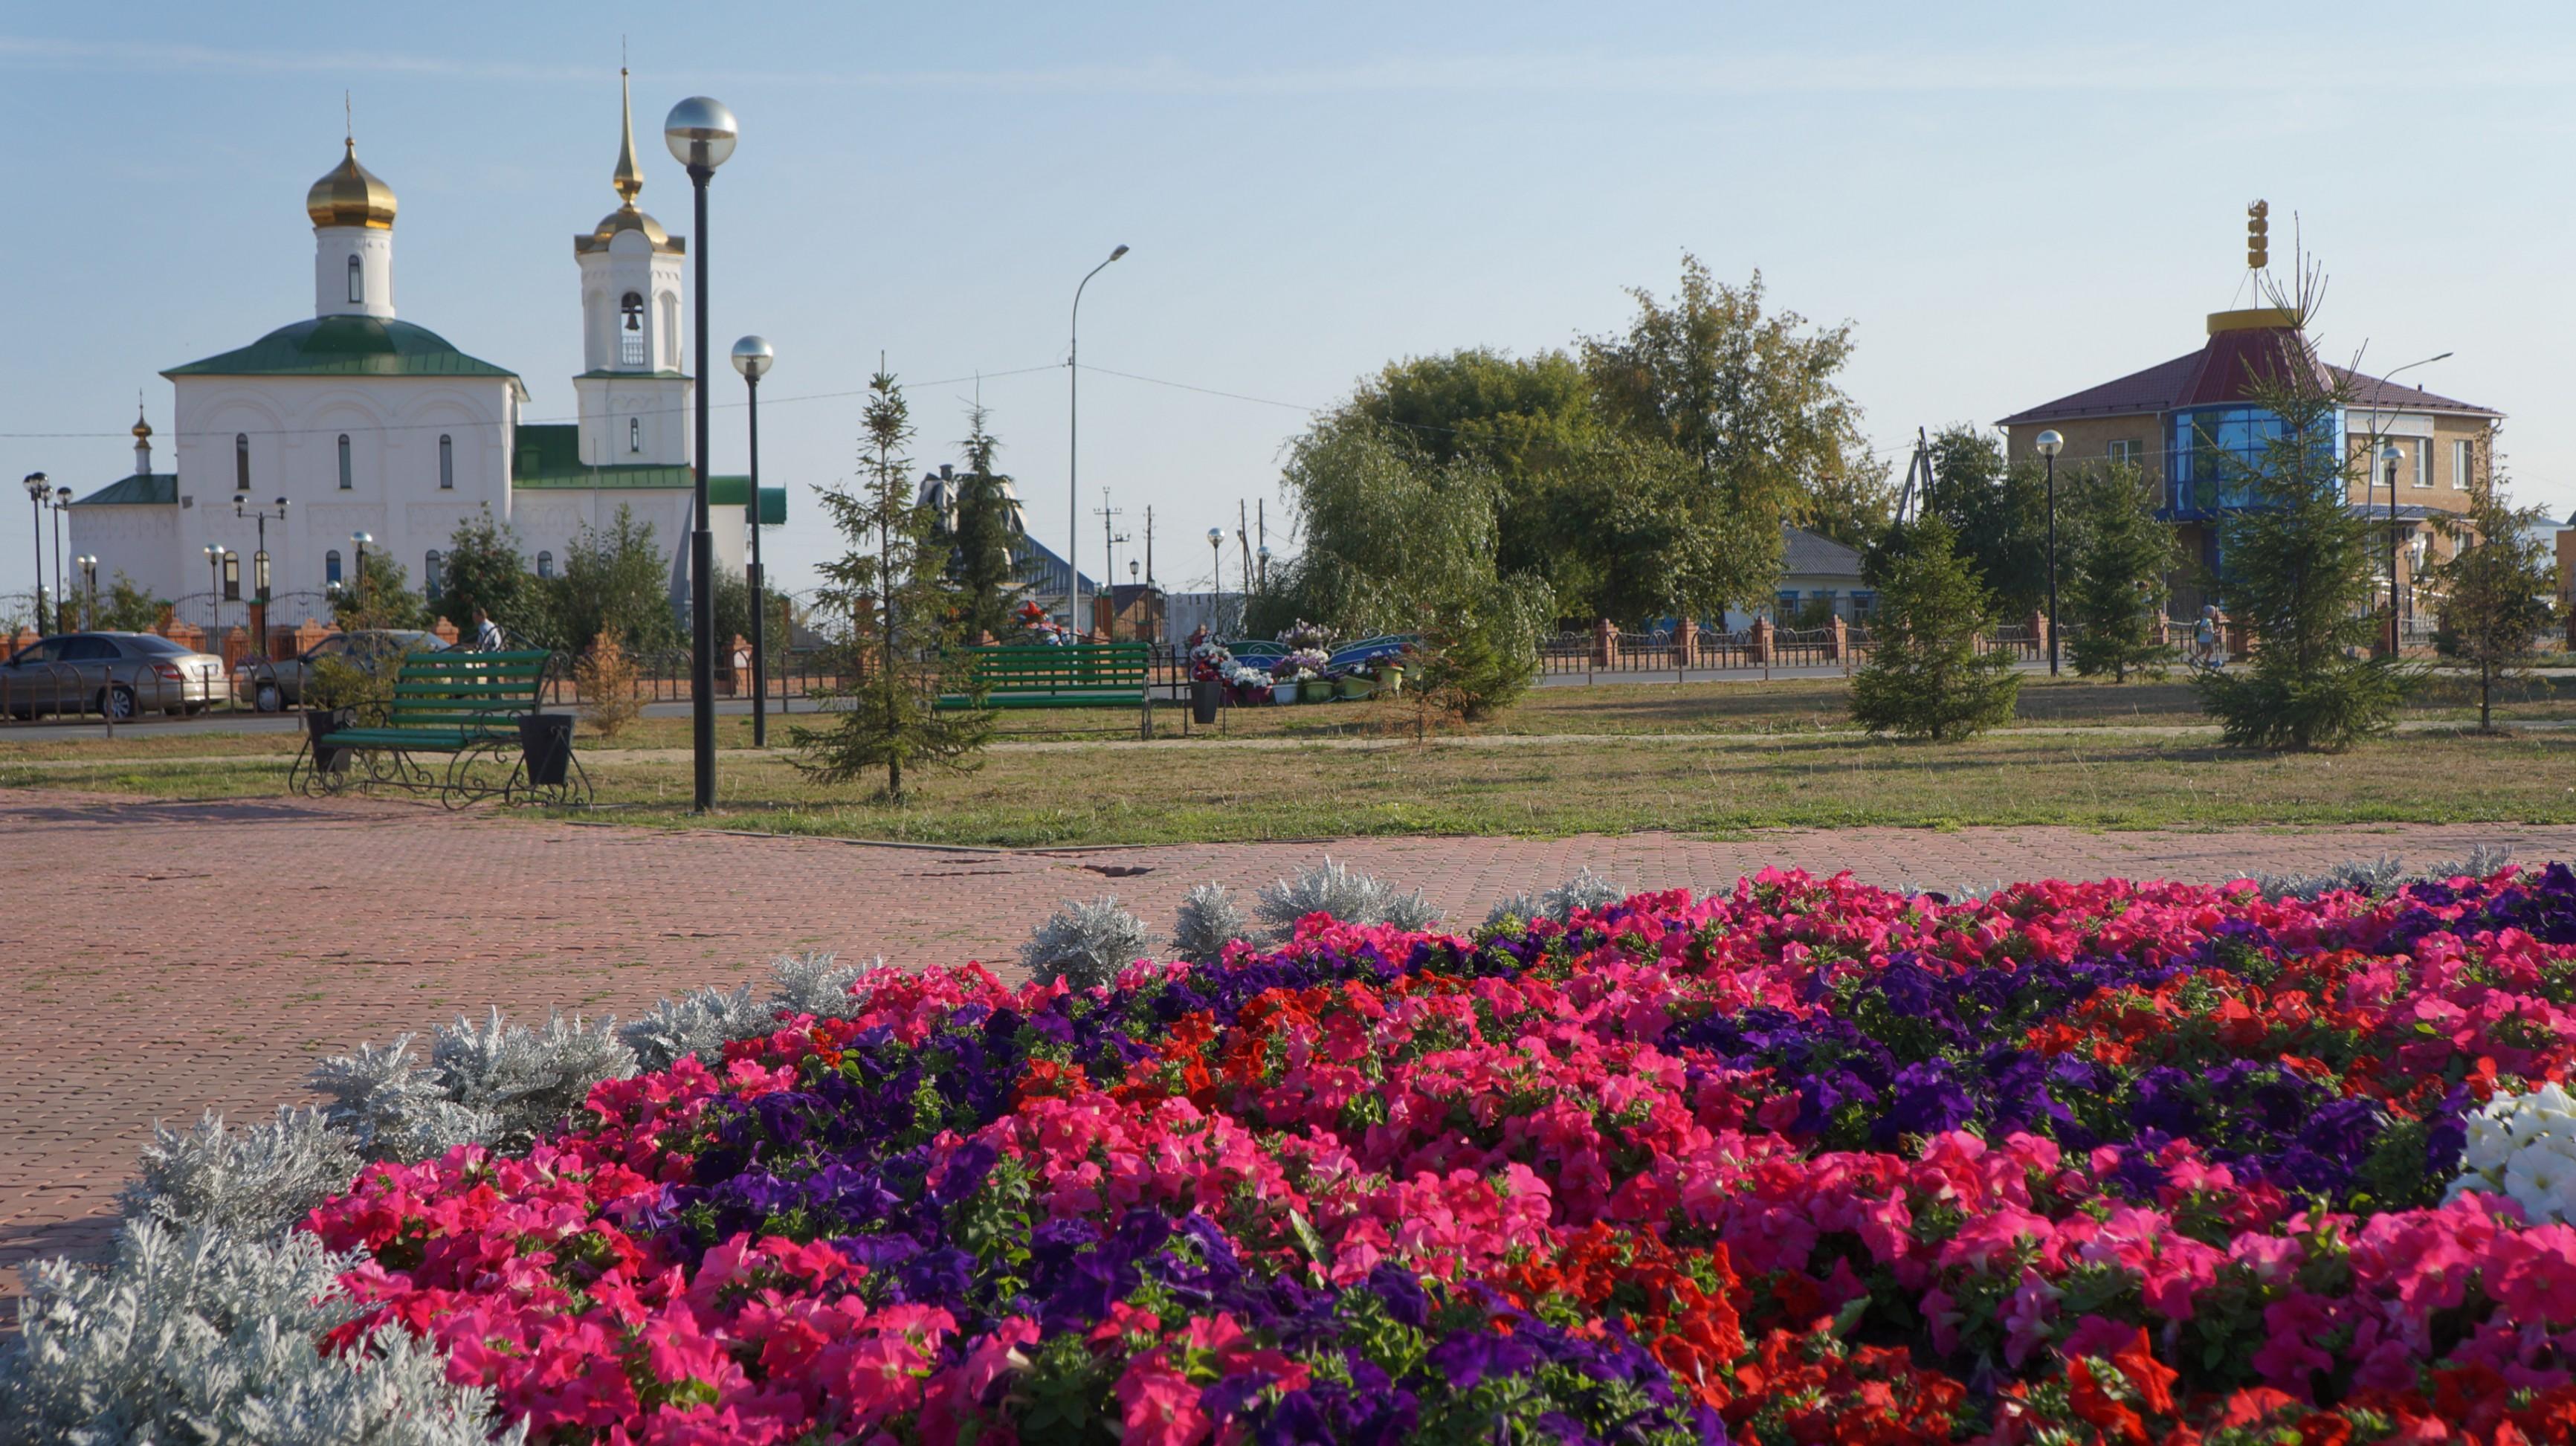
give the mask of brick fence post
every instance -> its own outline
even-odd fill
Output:
[[[2048,655],[2051,621],[2045,613],[2035,610],[2030,617],[2030,631],[2035,657],[2043,659]]]
[[[1756,616],[1750,631],[1750,644],[1753,664],[1768,667],[1773,659],[1773,624],[1767,616]]]
[[[168,640],[192,651],[202,651],[205,640],[204,631],[191,624],[174,620],[168,623],[161,631]]]
[[[301,626],[293,630],[289,643],[295,656],[299,657],[337,630],[320,625],[315,618],[309,616]]]
[[[1615,623],[1605,617],[1596,620],[1594,627],[1593,663],[1596,667],[1604,669],[1615,668],[1618,658],[1618,629]]]
[[[454,622],[442,617],[436,623],[431,631],[446,645],[451,647],[455,645],[461,635]]]
[[[1698,649],[1699,627],[1694,617],[1685,616],[1678,621],[1673,632],[1673,644],[1676,655],[1676,670],[1686,669],[1695,663]]]
[[[1849,655],[1849,629],[1847,620],[1838,613],[1831,616],[1826,642],[1828,661],[1845,661]]]

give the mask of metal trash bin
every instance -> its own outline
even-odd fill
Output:
[[[567,713],[533,713],[520,716],[519,724],[522,752],[528,782],[533,786],[548,787],[561,786],[566,782],[571,755],[575,716]]]
[[[355,726],[355,710],[351,708],[308,710],[303,716],[315,771],[323,773],[338,773],[348,768],[348,749],[322,746],[325,735]]]
[[[1216,723],[1223,699],[1225,686],[1221,681],[1211,679],[1199,679],[1191,682],[1191,701],[1193,721],[1202,725]]]

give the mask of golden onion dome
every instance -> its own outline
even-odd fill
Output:
[[[356,161],[351,138],[341,163],[312,185],[307,198],[307,212],[316,227],[359,226],[391,230],[396,215],[396,198],[388,185]]]
[[[133,436],[140,440],[148,440],[153,434],[153,430],[139,411],[137,421],[131,430]]]
[[[681,250],[681,244],[673,241],[657,220],[635,207],[631,201],[603,218],[588,236],[576,237],[576,250],[584,252],[605,250],[620,231],[640,232],[656,251],[675,252]]]

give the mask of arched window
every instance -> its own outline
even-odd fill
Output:
[[[326,552],[326,585],[336,584],[342,581],[343,565],[341,553],[336,548]]]
[[[552,578],[554,574],[554,557],[550,550],[541,550],[537,556],[536,568],[538,578]]]
[[[221,594],[224,601],[239,601],[241,594],[240,555],[228,550],[222,554],[221,567]]]
[[[235,440],[236,491],[248,491],[250,487],[250,449],[247,434],[237,433]]]
[[[454,465],[452,436],[443,433],[438,439],[438,463],[439,487],[443,490],[452,490],[454,486]]]
[[[642,449],[641,444],[642,440],[640,418],[630,418],[629,433],[630,453],[640,455]]]
[[[337,477],[339,490],[353,490],[353,485],[351,440],[347,434],[340,434],[337,439]]]
[[[645,310],[643,298],[638,293],[628,292],[621,299],[621,365],[638,366],[645,364],[646,354],[643,324]]]
[[[434,600],[440,596],[443,590],[442,567],[442,555],[436,548],[426,552],[424,562],[424,589],[427,597]]]
[[[347,258],[347,300],[354,304],[364,302],[363,270],[360,258],[353,254]]]

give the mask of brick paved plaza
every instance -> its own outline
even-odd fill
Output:
[[[1504,894],[1549,885],[1587,865],[1626,883],[1711,889],[1775,862],[1925,886],[2048,876],[2162,876],[2206,881],[2395,852],[2426,864],[2493,842],[2526,859],[2576,856],[2576,827],[2465,826],[2092,834],[2064,829],[1785,831],[1731,843],[1652,835],[1535,840],[1455,838],[1002,852],[533,822],[391,804],[283,800],[167,805],[49,792],[0,799],[0,861],[11,888],[0,936],[16,1002],[0,1031],[0,1292],[13,1293],[21,1259],[99,1245],[153,1119],[185,1123],[209,1106],[246,1119],[306,1098],[300,1084],[314,1057],[498,1005],[518,1017],[549,1008],[630,1015],[665,993],[752,977],[777,952],[820,948],[907,965],[1002,959],[1059,900],[1112,893],[1160,928],[1192,882],[1255,887],[1329,852],[1429,895],[1471,922]]]

